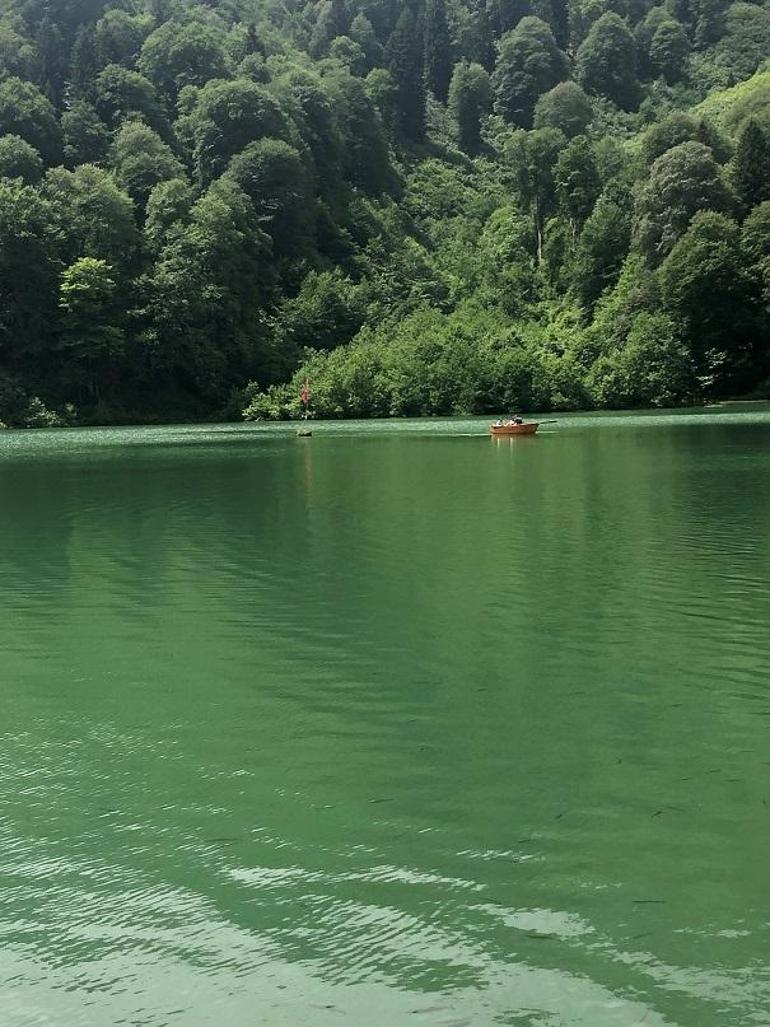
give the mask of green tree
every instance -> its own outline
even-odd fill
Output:
[[[278,102],[265,87],[247,80],[224,81],[212,80],[200,90],[195,108],[190,116],[194,148],[194,161],[199,182],[206,183],[224,172],[231,158],[256,139],[270,137],[287,140],[291,134],[288,118]]]
[[[327,54],[332,41],[337,38],[346,34],[348,26],[343,0],[321,0],[317,8],[316,19],[310,39],[308,48],[311,55],[317,58]]]
[[[394,104],[398,131],[406,138],[414,142],[421,142],[425,135],[425,106],[426,100],[422,35],[421,26],[412,7],[406,4],[388,41],[386,52],[387,64],[395,86]]]
[[[368,64],[364,50],[360,45],[348,36],[339,36],[332,40],[329,46],[329,57],[343,64],[355,76],[363,76],[368,69]]]
[[[90,24],[81,26],[76,38],[71,55],[71,83],[72,93],[75,99],[82,99],[93,101],[96,78],[104,65],[100,58],[97,47],[95,26]]]
[[[34,189],[17,180],[0,179],[0,332],[0,365],[5,369],[24,371],[32,363],[39,364],[51,345],[52,327],[56,322],[57,265],[59,242],[55,216],[48,202]]]
[[[581,232],[573,261],[573,287],[581,305],[590,312],[603,292],[616,284],[630,245],[632,220],[631,211],[632,202],[630,196],[623,188],[613,184],[606,189],[598,199]]]
[[[206,23],[195,20],[182,23],[172,19],[159,26],[143,43],[137,67],[155,86],[162,97],[174,102],[180,91],[187,85],[204,86],[209,80],[229,78],[229,62],[225,47],[225,33],[210,22]]]
[[[145,39],[152,26],[151,20],[145,15],[132,15],[123,10],[108,9],[96,24],[94,41],[101,65],[120,64],[129,67],[133,66]]]
[[[554,167],[554,181],[560,207],[568,219],[572,230],[573,241],[575,241],[582,225],[591,213],[601,189],[601,182],[594,158],[592,146],[586,136],[578,136],[570,141],[559,155]]]
[[[0,79],[7,77],[17,77],[23,80],[28,80],[34,77],[37,61],[37,57],[33,43],[17,30],[20,26],[14,24],[0,16]]]
[[[347,180],[371,195],[376,195],[394,190],[396,183],[396,177],[391,162],[386,138],[382,123],[363,83],[358,79],[345,72],[334,71],[324,77],[333,100],[343,144],[344,169]]]
[[[84,100],[76,100],[70,109],[62,113],[61,124],[64,141],[64,157],[66,166],[73,167],[84,163],[97,164],[103,162],[106,158],[109,146],[110,136],[108,128],[101,120],[92,106]]]
[[[575,350],[579,363],[588,373],[587,384],[590,392],[596,396],[595,384],[592,380],[599,369],[596,363],[624,348],[635,323],[640,315],[657,312],[661,309],[660,286],[656,272],[648,268],[642,256],[631,251],[625,260],[613,288],[606,290],[599,298],[593,310],[593,318],[577,342]]]
[[[649,60],[653,70],[658,74],[663,76],[670,85],[681,80],[685,72],[687,59],[690,51],[690,43],[687,34],[682,26],[674,20],[663,21],[655,32],[651,41],[649,51]]]
[[[66,51],[62,34],[57,24],[46,13],[38,26],[35,37],[38,68],[38,79],[45,93],[55,107],[60,105],[64,94],[67,71]]]
[[[479,63],[488,73],[493,70],[495,57],[492,10],[484,0],[470,0],[463,20],[453,17],[452,24],[458,53],[473,63]]]
[[[19,136],[9,134],[0,137],[0,178],[21,179],[25,184],[32,185],[36,184],[42,176],[43,168],[43,162],[37,150]]]
[[[157,256],[176,231],[184,231],[194,200],[193,190],[186,180],[180,178],[160,182],[152,189],[147,202],[143,234],[146,248],[153,256]]]
[[[308,253],[310,249],[315,213],[308,174],[298,152],[284,141],[266,138],[252,143],[232,159],[228,173],[246,195],[250,197],[262,225],[272,239],[274,254],[279,258],[297,258]]]
[[[383,126],[389,138],[395,137],[397,125],[396,110],[396,101],[397,89],[391,73],[386,68],[375,68],[367,76],[365,82],[366,94],[379,115]]]
[[[138,242],[133,203],[126,193],[120,189],[110,173],[95,166],[83,165],[70,172],[61,167],[49,170],[41,187],[44,195],[50,201],[51,217],[62,240],[62,256],[66,262],[71,263],[81,256],[90,256],[105,260],[117,269],[131,264]]]
[[[310,272],[304,280],[297,296],[283,300],[276,314],[274,329],[274,347],[284,370],[293,370],[297,365],[304,349],[327,350],[349,343],[364,323],[366,312],[365,300],[359,288],[338,269],[334,271]],[[272,374],[281,373],[276,367]]]
[[[694,365],[684,339],[681,324],[668,314],[660,312],[642,312],[635,319],[622,347],[600,358],[592,368],[589,383],[596,405],[618,409],[637,406],[656,407],[669,407],[688,400],[698,391]]]
[[[697,49],[704,49],[718,40],[724,31],[724,19],[725,11],[728,5],[726,0],[693,0],[693,7],[695,15],[695,32],[694,41]]]
[[[322,196],[334,200],[338,198],[342,180],[343,146],[337,112],[329,92],[328,83],[304,68],[292,67],[273,81],[272,92],[298,129],[303,141],[309,149]]]
[[[737,140],[735,152],[729,167],[730,178],[735,191],[747,210],[770,198],[770,139],[767,134],[754,119],[750,119],[742,128]]]
[[[14,77],[10,77],[0,82],[0,125],[4,134],[9,134],[18,136],[37,149],[46,163],[55,163],[59,158],[61,151],[61,135],[53,107],[48,99],[30,82],[26,82]]]
[[[573,81],[566,81],[558,84],[539,98],[535,106],[534,117],[534,127],[559,129],[568,139],[583,134],[593,118],[593,108],[590,100],[581,87]]]
[[[350,38],[357,42],[364,52],[367,72],[381,63],[384,55],[383,49],[375,33],[371,21],[360,11],[352,20],[349,32]]]
[[[524,128],[531,127],[535,105],[539,97],[567,77],[568,71],[566,57],[558,48],[550,28],[537,17],[524,17],[515,29],[507,33],[500,42],[497,62],[493,76],[493,83],[495,91],[495,110],[511,123]]]
[[[712,211],[702,211],[695,215],[689,227],[663,263],[659,271],[663,301],[669,310],[685,322],[697,368],[707,387],[718,392],[743,383],[755,331],[754,310],[755,296],[743,263],[738,226],[725,215]]]
[[[748,3],[734,2],[727,7],[724,34],[712,49],[709,58],[714,67],[716,81],[732,84],[740,82],[754,74],[767,58],[770,47],[770,11],[766,7]]]
[[[116,282],[112,275],[112,268],[105,260],[91,257],[81,257],[62,272],[59,304],[63,312],[61,348],[66,361],[64,377],[66,384],[78,385],[87,399],[97,402],[107,377],[114,371],[117,360],[123,354],[124,333],[115,323],[117,313],[115,307]]]
[[[608,12],[596,21],[576,54],[576,70],[578,81],[588,93],[607,97],[623,110],[631,110],[636,106],[638,95],[636,44],[633,36],[624,21],[616,13]]]
[[[492,90],[490,77],[481,65],[462,61],[455,66],[449,90],[448,103],[450,113],[455,123],[460,146],[469,153],[477,153],[480,143],[481,120],[490,112],[492,103]]]
[[[192,208],[189,221],[181,231],[171,233],[147,282],[148,302],[145,345],[153,374],[173,377],[194,400],[209,405],[224,402],[231,387],[258,376],[260,350],[264,331],[261,311],[270,296],[273,280],[270,257],[271,243],[261,228],[252,202],[228,175],[214,183]]]
[[[93,93],[94,97],[94,105],[99,115],[110,129],[115,129],[125,120],[139,115],[152,127],[162,132],[166,132],[166,125],[153,84],[143,75],[114,63],[105,67],[97,77]]]
[[[425,0],[425,30],[424,35],[425,57],[425,78],[427,86],[438,100],[446,103],[453,66],[452,45],[445,4],[445,0]]]
[[[742,227],[741,244],[744,266],[760,291],[764,309],[764,336],[768,337],[770,325],[770,199],[754,208],[746,219]]]
[[[115,136],[111,155],[118,182],[132,198],[140,210],[144,209],[151,191],[160,182],[180,178],[184,173],[182,166],[169,147],[154,130],[142,122],[132,121],[123,124]]]
[[[562,133],[554,129],[540,129],[528,133],[523,130],[515,131],[506,143],[504,154],[505,162],[510,171],[512,182],[525,209],[529,210],[532,217],[536,244],[535,249],[538,266],[542,263],[545,224],[556,208],[556,185],[554,179],[554,169],[559,152],[564,148],[566,142]]]
[[[690,141],[699,142],[710,148],[715,159],[721,163],[731,154],[731,145],[713,126],[702,118],[687,112],[675,110],[651,126],[642,137],[642,155],[649,165],[668,150],[682,143]]]
[[[718,167],[709,148],[698,142],[691,141],[672,147],[652,164],[649,178],[642,189],[637,200],[635,234],[638,246],[652,264],[657,263],[668,254],[697,212],[706,209],[726,211],[730,204],[729,195],[721,179]]]
[[[758,265],[765,261],[770,260],[770,199],[763,202],[754,208],[743,223],[741,245],[749,265]]]
[[[531,0],[488,0],[487,7],[492,25],[494,26],[495,34],[498,38],[503,36],[517,26],[523,18],[533,14]]]

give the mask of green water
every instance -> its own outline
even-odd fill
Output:
[[[209,427],[10,433],[0,435],[0,1018],[4,1027],[374,1025],[530,1025],[731,1027],[770,1024],[770,408],[650,416],[566,417],[533,439],[490,440],[481,421],[317,425],[312,440],[296,439],[291,426]]]

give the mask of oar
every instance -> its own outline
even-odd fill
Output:
[[[548,419],[550,420],[545,420],[538,422],[540,425],[545,424],[558,423],[558,419]]]

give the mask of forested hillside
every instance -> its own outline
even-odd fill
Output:
[[[767,390],[770,371],[770,69],[770,4],[701,0],[411,0],[209,0],[0,0],[0,419],[11,425],[240,416],[275,417],[297,412],[299,383],[309,376],[318,415],[362,416],[669,404]]]

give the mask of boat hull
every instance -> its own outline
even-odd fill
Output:
[[[539,422],[531,422],[518,425],[514,425],[490,426],[490,432],[493,437],[509,437],[523,435],[534,435],[539,427]]]

